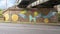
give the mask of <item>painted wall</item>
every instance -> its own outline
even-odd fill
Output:
[[[12,21],[17,22],[15,21],[24,22],[29,22],[40,23],[44,22],[48,23],[49,22],[53,22],[54,19],[56,23],[57,21],[57,19],[56,14],[58,13],[53,10],[49,8],[41,8],[39,9],[28,9],[30,10],[26,9],[18,10],[17,11],[13,9],[14,10],[8,10],[4,13],[5,19],[5,21]]]

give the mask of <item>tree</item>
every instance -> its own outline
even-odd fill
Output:
[[[0,16],[2,16],[2,10],[0,8]]]

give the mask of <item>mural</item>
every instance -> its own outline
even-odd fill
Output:
[[[29,15],[29,20],[31,23],[32,19],[35,23],[36,21],[36,17],[32,17],[32,15]]]
[[[48,23],[49,21],[48,17],[47,19],[46,17],[44,20],[45,23]]]
[[[7,21],[10,20],[11,22],[14,21],[14,22],[20,21],[20,22],[34,22],[34,23],[39,22],[40,23],[40,22],[47,23],[53,20],[53,19],[56,20],[56,12],[55,11],[50,10],[49,13],[46,15],[44,13],[38,11],[38,10],[36,10],[32,12],[31,10],[26,10],[25,8],[24,10],[14,11],[12,12],[12,11],[11,12],[8,10],[7,12],[4,13],[5,21]],[[10,13],[9,12],[10,12]],[[52,19],[52,20],[51,19]],[[12,21],[11,20],[12,20]]]
[[[19,16],[25,19],[26,18],[28,17],[25,15],[27,12],[26,10],[22,10],[24,11],[20,11]]]
[[[10,11],[6,12],[2,15],[4,16],[4,21],[7,22],[9,21],[9,16],[10,18],[9,12]]]
[[[43,8],[42,9],[40,8],[40,10],[39,9],[34,9],[35,8],[27,10],[27,9],[22,9],[21,11],[20,8],[15,8],[11,6],[13,6],[16,5],[17,2],[19,3],[20,1],[19,2],[17,0],[0,0],[0,2],[1,4],[0,4],[0,19],[3,18],[4,21],[6,21],[6,22],[9,21],[12,22],[13,20],[15,23],[16,21],[20,21],[21,22],[20,20],[22,20],[24,22],[26,21],[26,22],[39,22],[40,23],[40,21],[47,23],[54,20],[53,19],[56,20],[56,14],[57,12],[56,11],[49,8],[47,10],[46,8]],[[4,11],[1,10],[6,10],[5,13],[3,13]],[[44,13],[46,13],[46,12],[49,13],[46,15]],[[9,7],[10,9],[8,9]],[[8,10],[6,10],[7,8]],[[43,14],[42,12],[44,12]],[[29,12],[29,11],[31,11]],[[48,12],[48,11],[50,11]],[[11,8],[10,7],[11,7]],[[12,9],[13,8],[13,9]],[[45,10],[46,9],[46,10]]]
[[[51,11],[48,13],[49,14],[45,16],[44,14],[41,14],[43,18],[50,18],[56,14],[56,12]]]
[[[17,20],[18,22],[18,15],[17,14],[13,14],[12,17],[12,21],[16,22]]]

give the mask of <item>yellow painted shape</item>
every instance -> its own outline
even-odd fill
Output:
[[[17,21],[18,19],[18,15],[14,14],[12,16],[12,21]]]
[[[48,17],[47,19],[46,17],[44,20],[45,23],[48,23],[49,21]]]
[[[34,12],[34,16],[37,16],[38,14],[38,12]]]
[[[25,14],[27,12],[25,11],[21,11],[20,14]]]
[[[7,13],[8,14],[4,14],[5,20],[6,21],[10,20],[9,19],[9,14]]]

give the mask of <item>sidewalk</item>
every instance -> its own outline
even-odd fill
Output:
[[[5,23],[9,24],[7,23],[16,24],[27,24],[38,25],[51,25],[56,26],[60,26],[60,23],[35,23],[31,22],[33,23],[29,22],[0,22],[1,23]]]

